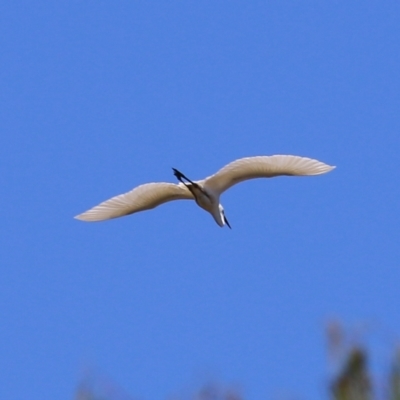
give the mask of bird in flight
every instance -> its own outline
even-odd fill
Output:
[[[194,200],[200,207],[209,212],[220,227],[226,225],[231,228],[225,214],[224,209],[220,202],[220,195],[232,186],[243,181],[256,178],[269,178],[279,176],[307,176],[324,174],[335,168],[317,160],[303,157],[288,155],[275,155],[271,156],[261,156],[242,158],[229,163],[214,174],[202,180],[192,181],[174,167],[172,172],[180,182],[176,184],[163,182],[149,183],[141,185],[126,193],[111,198],[75,217],[77,219],[90,222],[107,220],[154,208],[164,203],[174,200]]]

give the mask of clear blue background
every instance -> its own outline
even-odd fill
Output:
[[[334,314],[346,321],[368,321],[400,333],[399,269],[400,33],[400,5],[398,1],[328,2],[306,1],[16,1],[0,5],[0,184],[1,188],[0,397],[4,399],[71,399],[82,371],[88,365],[103,370],[136,399],[162,399],[209,378],[240,386],[247,399],[277,398],[288,393],[307,399],[319,399],[326,393],[326,371],[324,323]],[[189,201],[170,203],[149,212],[98,224],[86,224],[71,217],[104,200],[149,181],[175,181],[170,167],[178,168],[193,179],[203,178],[237,157],[290,153],[315,158],[338,167],[334,172],[320,177],[259,180],[238,185],[224,195],[222,201],[233,229],[220,229],[208,214]]]

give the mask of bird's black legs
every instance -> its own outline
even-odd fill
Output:
[[[203,194],[209,198],[210,198],[209,194],[198,184],[194,182],[189,179],[183,174],[181,172],[174,168],[172,168],[174,172],[174,174],[180,182],[184,184],[191,192],[196,199],[197,199],[196,192],[194,189],[195,188],[202,192]],[[187,182],[183,181],[186,180]]]
[[[181,172],[174,168],[172,168],[174,172],[174,174],[177,178],[178,180],[184,184],[186,183],[182,180],[184,179],[193,185],[194,185],[194,182],[193,182],[189,179],[183,174]]]

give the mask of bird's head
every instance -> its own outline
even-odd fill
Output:
[[[220,203],[219,208],[221,219],[223,223],[223,225],[227,225],[231,230],[231,227],[226,217],[224,209],[222,205]]]

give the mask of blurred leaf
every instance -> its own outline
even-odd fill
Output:
[[[400,400],[400,349],[398,349],[395,355],[390,376],[390,400]]]

